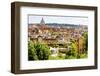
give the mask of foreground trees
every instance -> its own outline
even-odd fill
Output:
[[[79,38],[76,42],[75,40],[71,40],[70,48],[71,49],[67,51],[66,54],[65,59],[73,59],[86,58],[87,57],[88,47],[88,33],[86,32],[84,32],[81,38]]]
[[[51,55],[49,47],[47,45],[38,43],[33,44],[33,42],[31,41],[29,41],[28,46],[28,56],[29,54],[28,59],[31,60],[48,60],[50,53]]]
[[[78,49],[77,42],[76,42],[73,40],[72,39],[70,46],[70,48],[66,53],[65,59],[72,59],[77,58],[78,53]]]

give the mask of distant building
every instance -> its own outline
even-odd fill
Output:
[[[45,22],[43,18],[42,19],[40,23],[40,25],[43,25],[41,26],[45,25]]]

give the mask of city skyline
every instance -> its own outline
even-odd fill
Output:
[[[42,18],[44,19],[45,23],[53,23],[64,24],[68,24],[81,25],[88,25],[88,17],[83,17],[79,16],[81,17],[69,16],[46,16],[38,15],[40,16],[36,15],[29,15],[28,18],[28,24],[32,24],[39,23],[41,22]]]

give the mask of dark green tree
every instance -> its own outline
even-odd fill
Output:
[[[31,42],[33,41],[29,41],[28,44],[28,60],[38,60],[38,56],[36,54],[36,50],[33,43]]]
[[[51,53],[49,47],[45,44],[43,44],[37,43],[35,46],[37,54],[39,60],[48,60],[49,56]]]
[[[84,32],[83,36],[84,38],[84,49],[86,53],[88,49],[88,32]]]
[[[34,43],[34,45],[32,41],[29,41],[28,46],[28,59],[31,60],[48,60],[50,53],[51,55],[50,48],[47,46],[49,45],[38,43]]]

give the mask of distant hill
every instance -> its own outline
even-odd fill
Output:
[[[49,26],[47,27],[51,27],[58,28],[56,27],[65,28],[78,28],[83,27],[87,28],[87,25],[81,25],[69,24],[65,24],[53,23],[45,23],[45,25]],[[40,26],[40,24],[38,23],[34,25]],[[30,24],[28,25],[32,25],[34,24]]]

